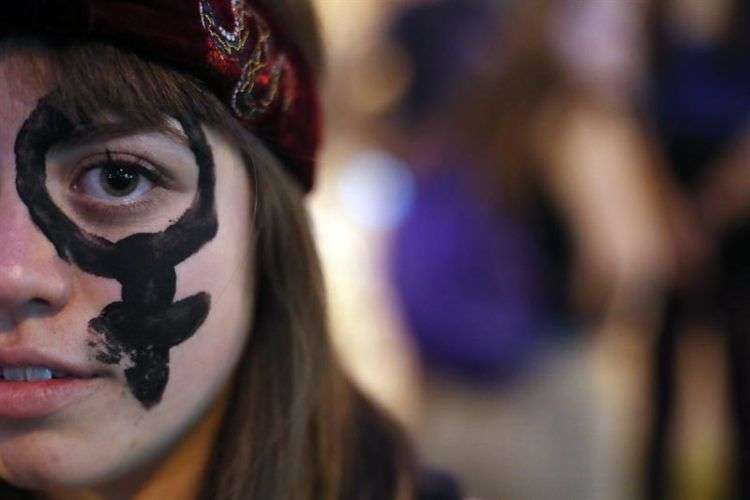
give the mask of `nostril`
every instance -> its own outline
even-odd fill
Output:
[[[42,314],[49,311],[52,307],[49,301],[39,298],[33,298],[27,302],[26,310],[29,315],[35,315]]]

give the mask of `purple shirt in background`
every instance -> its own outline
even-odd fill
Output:
[[[414,204],[393,237],[391,261],[392,279],[401,304],[403,314],[425,368],[429,372],[457,375],[478,382],[500,383],[520,370],[533,354],[542,321],[538,315],[540,308],[536,271],[536,253],[530,236],[522,225],[500,209],[482,204],[474,192],[468,174],[468,165],[456,162],[460,168],[443,167],[429,171],[429,175],[418,179]]]

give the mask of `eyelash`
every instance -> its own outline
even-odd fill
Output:
[[[94,218],[108,218],[138,214],[152,207],[158,203],[158,197],[155,197],[153,192],[159,188],[168,189],[172,182],[169,176],[164,173],[161,169],[142,157],[129,153],[116,153],[109,150],[105,151],[88,158],[81,163],[74,171],[70,188],[74,194],[74,201],[77,207],[87,215]],[[82,192],[80,184],[86,175],[93,170],[114,166],[127,169],[153,183],[153,187],[139,200],[123,203],[109,203],[95,197]]]

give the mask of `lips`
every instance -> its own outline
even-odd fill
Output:
[[[1,348],[0,356],[0,418],[19,419],[27,419],[40,418],[52,415],[71,405],[81,402],[92,394],[101,382],[103,373],[84,363],[77,363],[63,358],[62,356],[28,348]]]
[[[74,378],[87,378],[85,377],[75,377],[71,374],[63,371],[42,366],[9,366],[0,368],[0,380],[15,381],[39,381],[55,379]]]
[[[78,362],[74,360],[68,359],[61,353],[51,353],[28,347],[4,347],[0,349],[0,366],[3,370],[3,377],[7,368],[24,369],[24,377],[26,373],[25,369],[37,367],[49,369],[52,372],[57,372],[60,374],[64,374],[69,378],[91,378],[103,374],[99,368],[91,366],[89,363]]]

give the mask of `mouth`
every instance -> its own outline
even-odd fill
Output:
[[[36,382],[53,380],[80,379],[88,379],[97,378],[99,375],[79,375],[63,370],[42,366],[2,366],[0,369],[0,381],[21,382]]]
[[[28,368],[31,376],[27,378],[25,374],[22,380],[6,378],[7,374],[7,368],[3,368],[4,375],[0,382],[0,419],[21,420],[37,419],[51,416],[70,406],[81,402],[91,396],[99,387],[102,378],[97,376],[86,378],[81,378],[65,376],[48,378],[36,378],[38,374],[47,369],[38,367],[27,367],[23,368],[11,368],[11,376],[16,375],[15,371]]]
[[[21,420],[44,418],[57,413],[70,406],[81,402],[91,396],[100,386],[104,378],[105,372],[98,372],[84,364],[69,361],[36,350],[24,349],[0,349],[0,419]]]

